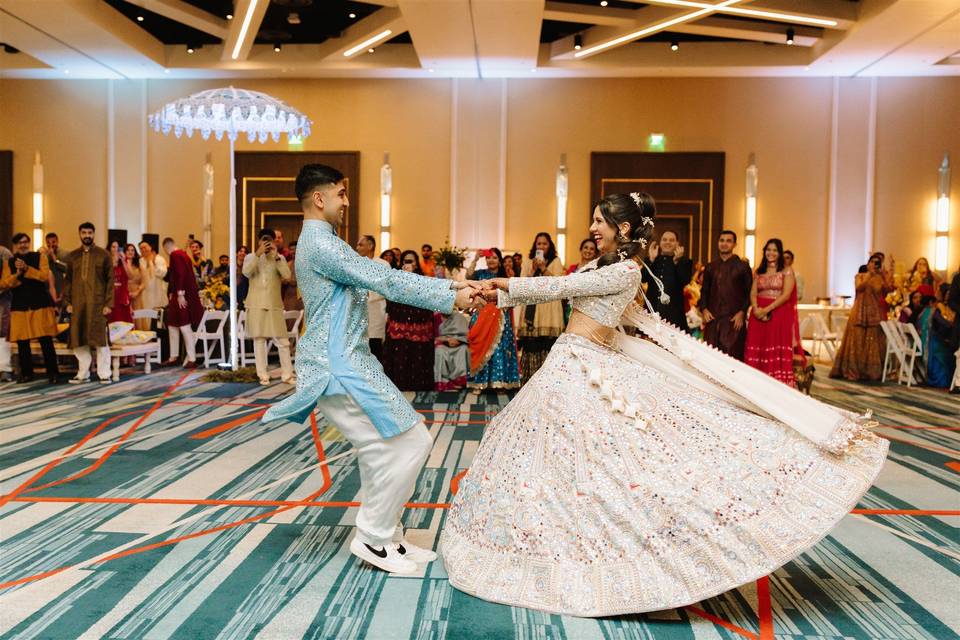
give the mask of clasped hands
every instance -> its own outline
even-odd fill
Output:
[[[476,311],[489,302],[496,302],[498,290],[508,290],[508,278],[495,278],[489,280],[479,281],[466,280],[453,283],[452,288],[456,290],[455,309]]]

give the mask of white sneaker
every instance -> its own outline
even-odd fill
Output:
[[[397,549],[401,556],[416,563],[428,563],[436,560],[438,556],[433,550],[421,548],[404,539],[396,543]]]
[[[351,553],[370,564],[389,573],[402,574],[413,574],[418,570],[415,562],[402,556],[395,545],[387,545],[378,548],[366,544],[354,537],[350,544]]]
[[[84,378],[74,377],[69,379],[68,382],[70,384],[85,384],[90,382],[90,376]]]

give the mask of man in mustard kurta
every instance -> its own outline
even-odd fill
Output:
[[[102,384],[109,384],[111,380],[111,359],[107,334],[107,317],[112,310],[113,298],[113,266],[110,253],[94,244],[95,227],[91,222],[84,222],[79,228],[81,246],[70,253],[66,260],[67,268],[64,300],[71,315],[70,338],[69,346],[73,349],[78,362],[78,374],[68,382],[75,384],[90,382],[91,347],[97,350],[97,373]]]

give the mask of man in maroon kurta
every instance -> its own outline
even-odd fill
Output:
[[[699,305],[704,321],[704,337],[706,342],[737,359],[743,361],[746,330],[746,314],[750,305],[750,294],[753,275],[748,263],[732,253],[738,240],[734,231],[725,230],[720,233],[718,242],[719,256],[705,267]]]
[[[200,299],[192,260],[185,251],[178,248],[173,238],[165,238],[162,246],[169,256],[169,264],[165,279],[168,283],[168,302],[166,320],[169,332],[171,357],[167,364],[175,364],[179,358],[179,345],[181,333],[184,339],[187,355],[184,366],[188,368],[196,367],[196,339],[194,331],[199,325],[203,314],[203,309]]]

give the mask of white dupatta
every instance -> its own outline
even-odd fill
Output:
[[[630,304],[622,318],[623,322],[637,327],[656,344],[623,334],[619,335],[619,349],[625,355],[659,370],[692,386],[755,413],[782,422],[824,450],[837,454],[843,454],[863,430],[877,423],[870,421],[870,414],[857,416],[814,399],[692,337],[636,304]]]

